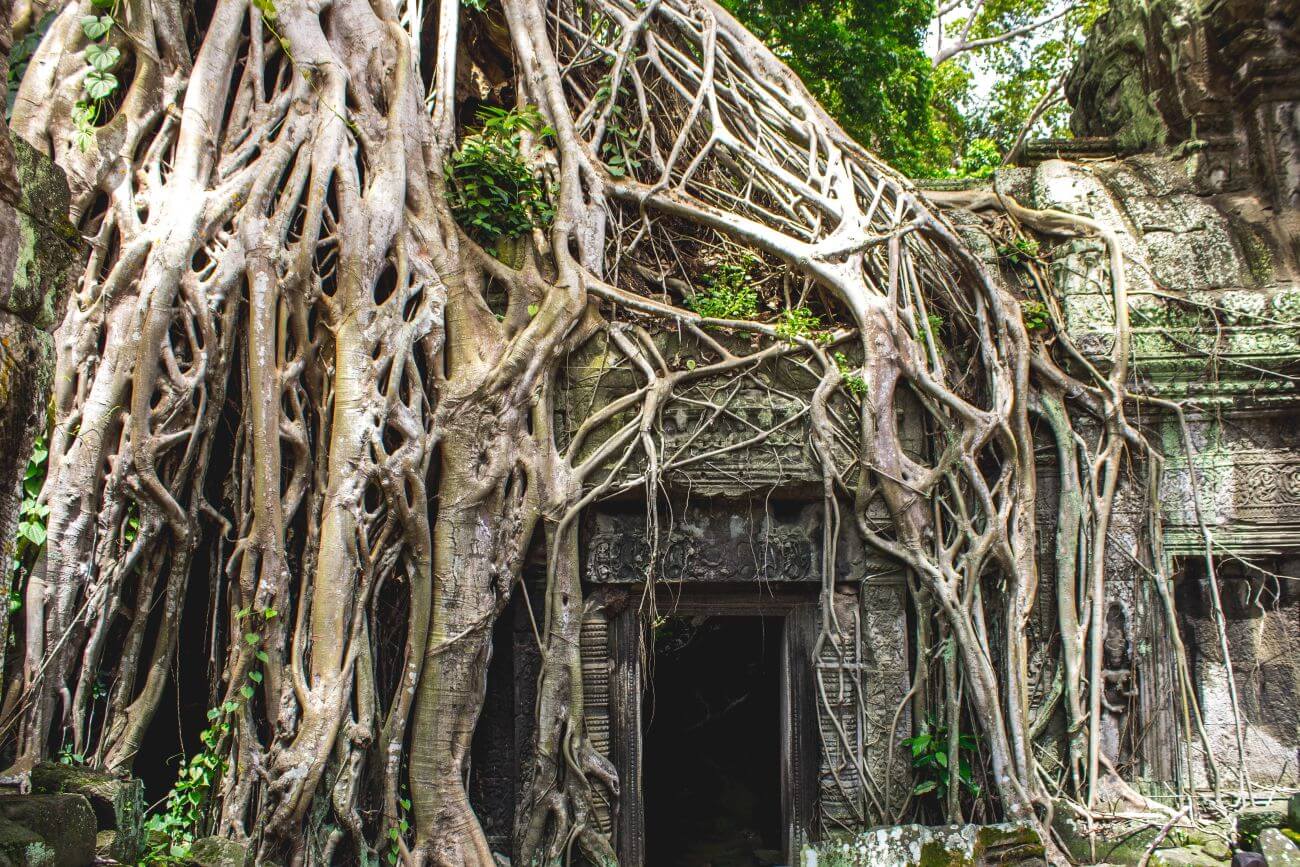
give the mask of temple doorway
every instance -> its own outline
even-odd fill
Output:
[[[652,867],[748,867],[786,863],[782,790],[783,760],[783,617],[681,615],[664,618],[656,624],[642,717],[646,865]]]

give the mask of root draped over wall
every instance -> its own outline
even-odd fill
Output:
[[[558,863],[577,849],[601,864],[615,858],[594,817],[618,797],[618,779],[585,733],[577,638],[584,606],[577,563],[577,518],[597,499],[641,488],[653,503],[662,475],[692,458],[664,449],[662,414],[685,399],[725,414],[725,399],[699,385],[740,380],[776,360],[800,367],[815,384],[798,396],[823,476],[828,594],[839,530],[845,526],[908,569],[930,649],[949,641],[962,696],[947,716],[976,721],[999,814],[1041,823],[1050,800],[1032,745],[1025,628],[1037,591],[1033,416],[1043,417],[1060,460],[1063,511],[1057,569],[1070,752],[1066,789],[1087,803],[1107,773],[1097,743],[1105,542],[1117,488],[1131,459],[1157,473],[1160,461],[1126,417],[1127,307],[1118,245],[1100,224],[1003,200],[966,203],[1005,214],[1045,236],[1096,235],[1108,245],[1119,332],[1109,367],[1074,378],[1055,359],[1069,341],[1026,332],[1019,301],[908,183],[848,138],[777,58],[709,0],[502,0],[483,9],[449,0],[221,0],[199,8],[173,0],[119,0],[108,37],[122,82],[83,150],[72,118],[89,66],[88,1],[64,5],[32,61],[16,105],[13,128],[57,159],[73,185],[73,218],[90,242],[83,275],[59,331],[46,550],[26,580],[20,671],[3,707],[19,775],[69,742],[99,766],[130,770],[179,653],[210,653],[217,663],[200,815],[174,834],[219,833],[251,844],[261,857],[320,863],[397,855],[413,864],[493,864],[464,787],[466,756],[483,701],[492,624],[516,588],[531,539],[546,543],[545,611],[534,612],[542,657],[535,742],[514,840],[518,863]],[[449,204],[450,160],[475,127],[471,108],[505,96],[545,122],[517,129],[515,142],[555,212],[527,234],[491,243],[456,223]],[[561,439],[553,429],[559,377],[568,357],[595,339],[633,385]],[[744,257],[764,299],[819,318],[706,319],[689,303],[710,263]],[[209,647],[178,629],[199,545],[218,563]],[[213,446],[224,435],[235,451],[225,502],[210,501]],[[653,330],[679,330],[702,348],[689,364],[660,353]],[[920,411],[932,454],[904,450],[898,409]],[[1093,419],[1091,440],[1071,428],[1077,415]],[[1006,646],[990,652],[993,622]]]

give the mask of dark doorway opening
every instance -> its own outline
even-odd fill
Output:
[[[723,867],[782,864],[781,735],[781,654],[783,619],[777,616],[668,617],[655,631],[651,687],[646,699],[643,748],[646,862],[649,867]]]

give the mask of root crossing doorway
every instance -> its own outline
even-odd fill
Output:
[[[684,617],[671,617],[655,630],[651,688],[645,703],[643,746],[647,867],[749,867],[786,863],[782,847],[781,746],[782,682],[781,667],[783,618],[754,616]]]

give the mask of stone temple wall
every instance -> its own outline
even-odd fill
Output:
[[[1246,771],[1257,784],[1295,786],[1300,779],[1300,668],[1296,663],[1300,634],[1300,207],[1300,2],[1289,0],[1114,0],[1089,36],[1066,86],[1076,138],[1032,142],[1017,166],[999,171],[985,186],[1028,206],[1090,216],[1117,234],[1124,254],[1132,344],[1130,389],[1143,397],[1130,412],[1167,457],[1157,496],[1167,572],[1174,577],[1178,625],[1213,752],[1229,779],[1238,763],[1237,734],[1212,587],[1217,587],[1242,717]],[[1106,721],[1106,752],[1158,795],[1161,782],[1207,784],[1202,747],[1178,736],[1175,709],[1169,706],[1177,647],[1144,574],[1151,564],[1137,564],[1137,511],[1146,492],[1131,483],[1116,523],[1108,574],[1108,706],[1128,698],[1126,713]],[[1115,340],[1116,315],[1106,254],[1100,240],[1043,238],[1039,259],[1055,285],[1068,333],[1090,363],[1105,369]],[[1015,280],[975,215],[949,212],[996,273]],[[1052,526],[1051,473],[1045,471],[1040,533]],[[1167,401],[1183,406],[1185,429]],[[1054,605],[1049,587],[1039,605]]]
[[[9,564],[16,535],[22,482],[34,436],[44,430],[47,405],[54,366],[53,330],[61,316],[79,255],[80,238],[68,221],[68,189],[61,171],[18,137],[12,137],[0,122],[0,493],[0,563]],[[9,605],[0,606],[0,641],[4,641]],[[7,599],[9,568],[5,565],[0,591]],[[7,44],[0,46],[7,58]]]
[[[1131,387],[1137,394],[1183,404],[1187,421],[1186,438],[1176,415],[1157,404],[1136,405],[1136,416],[1168,457],[1158,494],[1168,572],[1175,577],[1180,628],[1215,757],[1227,773],[1239,763],[1227,676],[1207,584],[1206,545],[1213,551],[1238,695],[1242,709],[1247,773],[1259,783],[1293,785],[1300,780],[1296,715],[1300,708],[1300,672],[1293,663],[1300,624],[1295,588],[1300,540],[1300,286],[1295,282],[1284,216],[1265,205],[1265,193],[1222,194],[1204,186],[1196,159],[1185,154],[1157,153],[1082,162],[1048,159],[999,173],[991,185],[1027,206],[1094,217],[1118,235],[1124,253],[1132,334]],[[1158,601],[1137,562],[1141,486],[1129,485],[1127,506],[1117,517],[1108,574],[1108,643],[1116,635],[1115,660],[1108,660],[1106,747],[1112,758],[1146,780],[1206,782],[1200,747],[1179,742],[1170,705],[1173,648]],[[1042,239],[1042,258],[1058,291],[1069,334],[1093,364],[1105,367],[1115,340],[1115,311],[1105,250],[1099,241]]]

